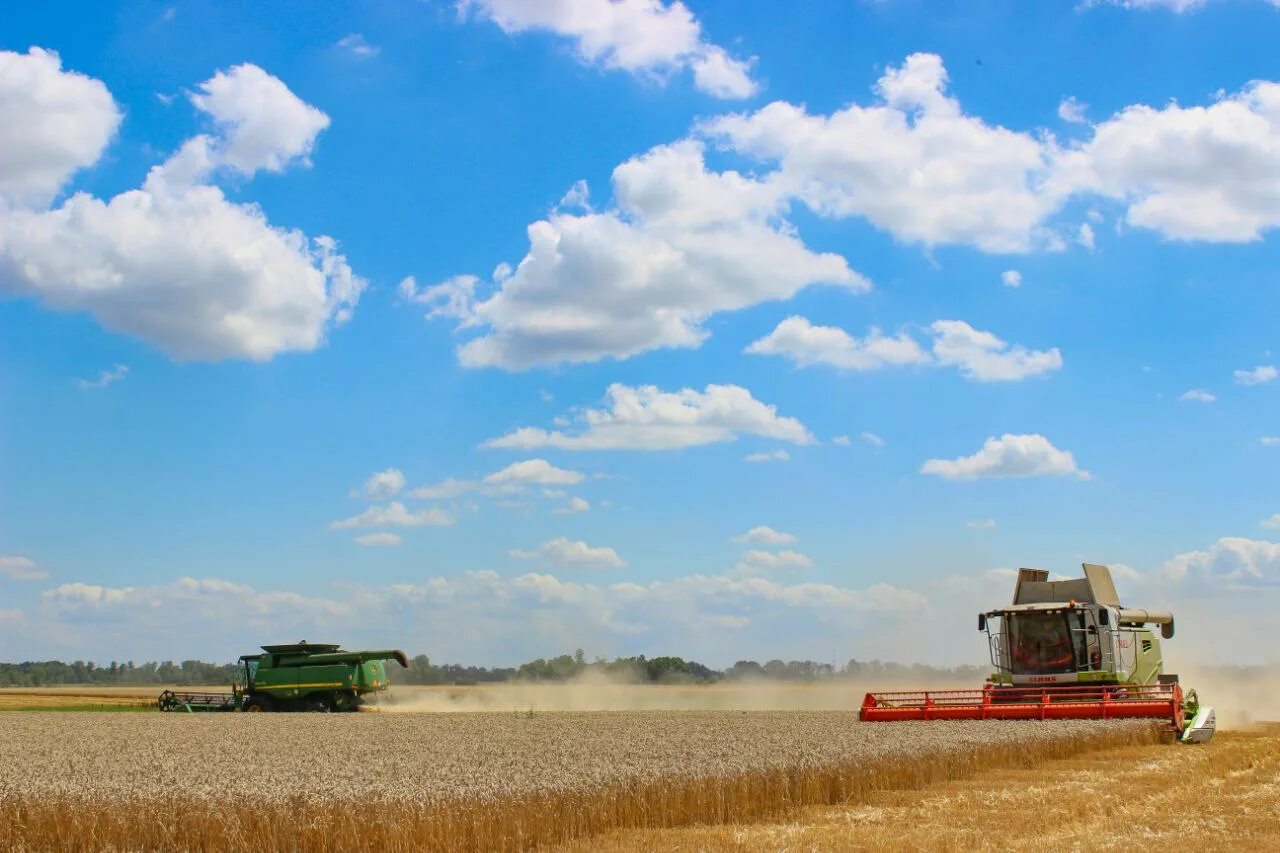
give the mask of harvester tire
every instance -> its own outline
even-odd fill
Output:
[[[313,700],[307,703],[305,710],[311,712],[317,712],[326,713],[332,711],[330,704],[324,700]]]
[[[273,710],[273,704],[269,698],[264,696],[253,696],[248,699],[245,708],[245,712],[268,712]]]

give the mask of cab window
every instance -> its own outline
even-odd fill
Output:
[[[1009,630],[1010,652],[1013,672],[1029,674],[1057,674],[1077,671],[1077,660],[1088,659],[1084,646],[1086,641],[1083,631],[1072,631],[1066,613],[1020,613],[1009,617]]]

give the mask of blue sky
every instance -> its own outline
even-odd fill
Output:
[[[774,3],[477,0],[471,3],[347,3],[318,18],[308,4],[68,4],[10,9],[0,29],[0,658],[230,658],[262,642],[325,637],[492,665],[584,647],[591,655],[682,653],[720,666],[746,656],[982,662],[972,612],[1006,600],[1010,568],[1030,564],[1073,575],[1082,560],[1115,564],[1126,600],[1179,613],[1181,660],[1275,660],[1274,642],[1242,650],[1226,630],[1265,625],[1280,581],[1277,227],[1280,223],[1280,9],[1267,2],[1012,3],[811,2],[780,15]]]

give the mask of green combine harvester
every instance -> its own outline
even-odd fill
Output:
[[[162,691],[158,700],[160,711],[205,712],[245,711],[250,712],[291,711],[333,712],[357,710],[367,698],[385,692],[391,686],[384,662],[392,659],[404,667],[409,666],[404,652],[398,650],[344,651],[336,644],[301,643],[262,646],[263,653],[240,656],[240,673],[228,693]]]
[[[1019,568],[1012,604],[978,614],[978,630],[985,632],[995,671],[981,689],[965,690],[871,692],[866,695],[859,715],[863,721],[892,721],[962,719],[1164,719],[1182,743],[1207,743],[1217,728],[1214,708],[1201,703],[1195,689],[1184,691],[1176,675],[1164,673],[1160,640],[1174,637],[1174,617],[1171,613],[1122,606],[1108,566],[1083,564],[1083,578],[1050,580],[1047,570]]]

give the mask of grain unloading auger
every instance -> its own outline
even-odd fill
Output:
[[[1165,719],[1183,743],[1206,743],[1217,727],[1213,707],[1201,705],[1194,689],[1184,692],[1176,675],[1164,673],[1159,639],[1152,626],[1158,626],[1165,640],[1174,636],[1174,619],[1170,612],[1126,608],[1121,605],[1108,567],[1084,563],[1084,578],[1050,581],[1046,570],[1019,569],[1012,605],[978,614],[978,628],[987,634],[991,658],[996,670],[981,689],[961,690],[875,692],[866,694],[859,717],[867,721],[1007,719]]]

